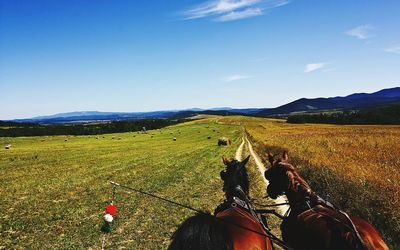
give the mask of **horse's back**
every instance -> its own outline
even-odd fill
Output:
[[[286,241],[290,241],[293,246],[302,246],[308,249],[354,249],[377,250],[388,250],[388,248],[376,230],[366,221],[357,217],[350,217],[351,223],[346,215],[328,207],[318,205],[304,212],[295,217],[291,225],[287,224],[282,233]],[[363,243],[361,243],[355,232],[351,229],[352,227],[351,222],[353,223]]]
[[[206,250],[233,250],[232,240],[230,234],[229,234],[227,225],[220,219],[213,216],[209,214],[198,214],[192,217],[191,217],[184,221],[180,227],[176,230],[172,237],[172,241],[168,249],[171,250],[195,250],[199,249]]]
[[[270,239],[266,237],[266,234],[263,228],[258,221],[256,221],[254,217],[247,212],[239,208],[236,207],[227,209],[217,214],[217,217],[223,219],[223,221],[227,223],[229,232],[230,232],[233,242],[233,248],[236,250],[245,250],[249,249],[254,250],[258,249],[261,250],[272,250]]]
[[[374,227],[366,221],[360,218],[353,216],[350,218],[357,229],[367,249],[382,250],[389,250],[388,246],[385,243]]]

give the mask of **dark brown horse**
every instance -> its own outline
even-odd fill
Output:
[[[286,194],[290,207],[290,212],[284,219],[281,225],[282,237],[285,242],[297,250],[309,250],[336,249],[341,250],[352,249],[375,250],[379,249],[386,250],[388,247],[374,228],[366,221],[357,217],[349,216],[330,203],[324,200],[314,193],[308,184],[298,173],[294,166],[288,163],[288,155],[285,151],[281,159],[276,160],[270,152],[267,156],[272,167],[265,171],[265,176],[269,183],[267,190],[268,195],[275,200],[280,195]]]
[[[223,161],[226,166],[226,170],[220,173],[222,179],[224,183],[223,190],[225,193],[226,199],[222,204],[218,206],[213,215],[201,213],[189,218],[177,229],[172,238],[172,242],[169,248],[171,250],[181,250],[200,249],[209,250],[214,249],[229,250],[233,249],[238,250],[256,249],[261,250],[272,250],[272,245],[267,233],[265,226],[255,213],[253,208],[249,200],[249,183],[247,171],[245,165],[249,161],[249,156],[241,162],[236,160],[230,161],[223,157]]]

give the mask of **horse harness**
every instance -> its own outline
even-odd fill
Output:
[[[362,247],[367,248],[357,229],[350,217],[347,213],[341,210],[336,206],[330,202],[313,193],[313,195],[307,195],[304,200],[304,204],[300,201],[294,204],[290,204],[290,207],[286,213],[284,217],[288,217],[292,211],[301,211],[303,212],[295,213],[298,217],[310,211],[314,212],[327,217],[337,222],[341,223],[349,230],[355,235]],[[319,211],[315,209],[318,205],[329,209],[334,211],[338,213],[344,217],[346,221],[340,220],[343,218],[336,218],[330,214]],[[306,207],[306,210],[303,208]]]
[[[236,209],[239,213],[243,214],[247,213],[247,217],[257,224],[261,225],[262,229],[262,232],[259,232],[252,229],[235,224],[234,225],[246,230],[252,231],[252,232],[260,235],[261,236],[269,238],[271,241],[271,246],[274,250],[273,243],[274,243],[286,250],[292,250],[292,248],[288,246],[281,240],[270,232],[270,228],[267,226],[266,219],[261,215],[261,219],[257,214],[262,214],[256,210],[252,205],[249,199],[245,193],[239,185],[235,188],[241,196],[242,197],[234,196],[231,198],[226,200],[215,209],[214,214],[216,216],[220,215],[225,211],[229,209]],[[244,213],[240,211],[246,212]]]

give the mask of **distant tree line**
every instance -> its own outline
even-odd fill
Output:
[[[287,122],[290,123],[315,123],[338,124],[357,124],[361,125],[364,124],[369,125],[367,124],[386,125],[391,125],[400,124],[400,104],[374,108],[372,108],[354,111],[347,111],[332,113],[306,114],[302,114],[292,115],[288,117]]]
[[[41,125],[34,123],[24,123],[9,121],[0,121],[0,127],[37,127]]]
[[[0,122],[0,137],[36,136],[53,135],[89,135],[124,132],[141,131],[145,126],[146,130],[157,129],[182,122],[182,120],[160,119],[143,119],[145,120],[125,121],[113,121],[108,123],[92,124],[68,124],[46,125],[28,123]]]

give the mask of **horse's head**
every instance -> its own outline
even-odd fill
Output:
[[[287,152],[283,152],[282,158],[276,160],[274,155],[270,153],[267,154],[271,167],[265,171],[264,176],[269,182],[267,189],[267,193],[271,198],[276,199],[279,195],[283,195],[288,191],[293,191],[297,193],[299,191],[303,191],[307,194],[311,193],[311,189],[304,179],[300,177],[296,169],[292,165],[288,163],[288,156]]]
[[[226,170],[221,171],[220,174],[221,178],[224,182],[223,189],[228,199],[235,195],[237,192],[236,187],[239,185],[247,196],[249,192],[249,180],[247,170],[245,166],[248,161],[250,157],[249,155],[247,158],[242,161],[233,160],[229,160],[225,157],[223,157],[223,162],[226,166]]]

